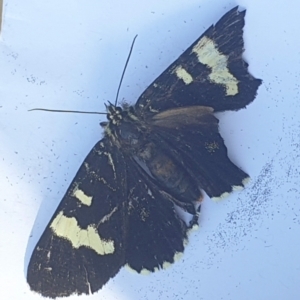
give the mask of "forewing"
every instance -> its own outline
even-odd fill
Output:
[[[230,161],[224,141],[219,132],[218,125],[218,120],[207,107],[192,107],[186,108],[169,110],[154,116],[151,123],[153,127],[152,138],[163,147],[171,149],[170,155],[187,170],[209,196],[215,200],[224,197],[234,190],[242,189],[249,176]]]
[[[66,296],[73,294],[88,294],[97,291],[111,278],[116,274],[124,263],[124,231],[125,217],[124,208],[126,204],[126,168],[123,153],[114,147],[109,139],[105,138],[96,144],[84,161],[34,250],[28,267],[27,280],[32,290],[51,298]]]
[[[187,225],[180,219],[175,210],[173,201],[171,196],[162,190],[148,174],[133,160],[128,166],[128,185],[130,188],[128,195],[129,204],[128,209],[128,229],[126,241],[126,261],[129,267],[140,273],[152,272],[158,269],[166,267],[177,259],[184,250],[187,237]]]
[[[245,11],[239,12],[237,6],[223,16],[216,24],[208,29],[172,64],[149,86],[139,98],[136,104],[136,110],[144,119],[148,116],[171,108],[196,105],[207,106],[213,107],[214,111],[237,110],[244,107],[254,100],[258,88],[261,83],[261,79],[255,79],[248,71],[248,64],[243,60],[242,55],[244,50],[243,33]]]

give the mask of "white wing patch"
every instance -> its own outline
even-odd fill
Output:
[[[50,227],[55,235],[59,237],[64,238],[70,241],[73,247],[77,249],[80,247],[84,246],[93,250],[100,255],[113,254],[115,249],[114,246],[114,242],[110,240],[103,240],[99,235],[96,229],[96,224],[89,225],[86,229],[79,228],[77,220],[73,217],[66,217],[61,211],[51,223]]]
[[[213,40],[205,36],[193,47],[192,52],[196,54],[199,62],[211,68],[211,73],[209,77],[211,81],[225,86],[226,88],[226,96],[235,96],[238,92],[238,81],[229,71],[228,66],[228,61],[227,56],[219,52]]]
[[[178,78],[182,79],[183,81],[186,85],[190,84],[193,80],[193,77],[180,65],[181,66],[177,66],[174,70],[174,71],[172,72],[176,74]]]
[[[74,190],[73,191],[73,196],[79,200],[82,204],[89,206],[91,206],[93,197],[92,196],[88,196],[81,190],[76,186]]]

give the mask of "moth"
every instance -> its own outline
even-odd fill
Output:
[[[254,100],[261,80],[253,77],[248,71],[248,64],[241,58],[244,50],[243,35],[245,11],[239,11],[236,6],[228,12],[214,25],[210,27],[144,91],[133,106],[126,105],[122,107],[111,104],[107,105],[107,121],[100,123],[104,130],[104,136],[93,148],[83,162],[57,209],[33,251],[28,267],[27,278],[30,288],[44,296],[52,298],[67,296],[74,294],[90,294],[99,290],[126,265],[139,273],[153,272],[171,264],[183,253],[187,240],[187,233],[198,221],[198,206],[203,197],[203,189],[211,199],[223,198],[233,191],[243,188],[250,176],[230,161],[227,155],[227,149],[219,132],[218,120],[213,113],[229,110],[239,110]],[[191,215],[190,223],[185,222],[178,214],[178,207]]]

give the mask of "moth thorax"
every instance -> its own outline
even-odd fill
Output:
[[[118,127],[119,132],[119,136],[121,140],[122,144],[126,144],[131,146],[135,146],[139,144],[139,140],[141,136],[141,133],[137,126],[134,123],[130,122],[123,121],[122,123],[121,121]]]

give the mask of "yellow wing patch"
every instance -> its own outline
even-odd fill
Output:
[[[70,241],[73,247],[77,249],[82,246],[92,249],[100,255],[113,254],[115,249],[114,246],[114,242],[110,240],[103,240],[99,235],[96,229],[95,224],[90,225],[85,229],[80,228],[76,219],[73,217],[70,218],[65,216],[62,211],[56,216],[56,217],[51,224],[50,227],[55,235],[59,237],[64,238]]]
[[[227,66],[228,62],[227,56],[219,52],[213,40],[205,36],[193,47],[192,52],[196,54],[199,62],[211,68],[211,73],[209,77],[211,81],[225,86],[226,88],[226,96],[235,96],[238,92],[238,81],[230,72]]]
[[[173,72],[174,73],[176,74],[178,78],[182,79],[183,81],[186,85],[190,84],[193,80],[193,78],[191,74],[189,74],[181,65],[177,67],[176,67]]]
[[[93,197],[92,196],[88,196],[81,190],[77,188],[79,187],[75,187],[74,191],[73,192],[73,196],[77,199],[83,204],[89,206],[91,206]]]

